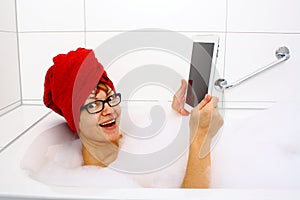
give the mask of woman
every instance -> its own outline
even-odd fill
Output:
[[[82,154],[84,165],[96,165],[102,167],[106,167],[116,160],[119,150],[119,145],[122,135],[119,128],[121,109],[119,104],[121,101],[121,94],[117,93],[112,82],[108,77],[103,67],[96,58],[93,51],[79,47],[76,51],[71,51],[67,54],[61,54],[53,58],[54,64],[48,71],[45,78],[44,99],[45,105],[64,117],[66,120],[71,130],[77,133],[82,143]],[[190,147],[189,156],[186,172],[182,185],[185,188],[209,187],[209,181],[210,155],[209,150],[210,142],[224,122],[217,108],[218,98],[207,96],[200,103],[197,107],[192,110],[190,118],[190,133],[192,138]],[[185,81],[182,81],[182,85],[174,96],[172,108],[180,114],[186,116],[190,114],[183,108],[185,97],[185,93],[187,85]]]

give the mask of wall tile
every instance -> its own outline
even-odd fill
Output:
[[[86,0],[86,26],[88,31],[98,31],[113,30],[120,31],[147,28],[156,28],[167,29],[177,31],[225,31],[226,9],[226,1],[224,0],[201,1],[197,0],[190,0],[186,1],[176,0],[166,0],[162,1],[158,0],[145,1],[133,0],[120,1],[114,0],[109,1],[99,0]]]
[[[49,1],[31,0],[17,0],[18,22],[19,30],[20,32],[37,31],[84,31],[84,0],[53,0]]]
[[[18,55],[17,44],[16,33],[0,33],[0,53],[1,57],[0,62],[0,89],[1,93],[0,104],[0,109],[1,109],[9,105],[21,100],[20,91],[20,81],[19,72]]]
[[[287,32],[300,33],[300,25],[299,21],[300,15],[299,9],[300,5],[300,2],[296,0],[277,1],[261,0],[246,0],[242,1],[238,0],[228,0],[228,31],[247,32]]]
[[[16,31],[16,18],[15,5],[15,1],[13,0],[1,0],[0,3],[0,31]]]
[[[170,73],[164,74],[165,78],[159,82],[160,84],[154,83],[142,85],[134,91],[129,91],[133,93],[123,96],[131,96],[130,99],[141,100],[163,100],[163,99],[171,101],[174,93],[179,87],[181,78],[187,78],[189,70],[189,63],[188,63],[180,57],[158,49],[150,49],[148,48],[144,49],[142,45],[139,50],[122,52],[116,58],[112,59],[112,63],[107,66],[104,64],[107,71],[110,77],[115,83],[116,85],[121,84],[118,89],[124,88],[124,92],[128,93],[129,86],[125,87],[122,81],[136,72],[137,69],[143,66],[151,64],[152,65],[160,65],[165,67],[170,70]],[[99,49],[105,53],[110,55],[112,51],[119,51],[122,47],[122,46],[111,49],[112,46],[119,40],[118,45],[126,45],[135,41],[133,37],[133,41],[122,41],[116,38],[122,34],[122,32],[88,32],[86,36],[87,46],[89,48]],[[219,55],[217,63],[217,71],[215,79],[223,77],[225,41],[225,35],[217,33],[205,33],[208,34],[215,34],[219,35],[220,39]],[[147,83],[146,79],[151,75],[143,71],[141,75],[135,75],[136,79],[142,78]],[[187,32],[182,33],[178,33],[190,38],[195,35],[203,34],[204,33]],[[169,78],[173,82],[162,87],[162,83]],[[171,72],[180,75],[177,77],[171,77]],[[133,80],[125,82],[132,85]],[[101,53],[98,57],[101,63]],[[158,69],[158,73],[163,71],[163,69]],[[157,76],[152,78],[152,81],[159,77]],[[213,95],[219,95],[214,90]],[[146,77],[143,78],[144,74]]]
[[[61,53],[66,53],[79,47],[84,47],[84,33],[77,32],[79,33],[21,33],[19,38],[20,42],[20,54],[21,70],[22,84],[23,100],[30,100],[35,99],[40,100],[43,96],[43,91],[44,79],[46,72],[51,65],[52,67],[53,63],[52,58],[57,55]]]
[[[86,22],[87,32],[85,33],[86,37],[86,44],[88,48],[95,48],[108,39],[121,33],[125,30],[130,30],[138,28],[163,28],[182,31],[181,33],[187,35],[212,33],[211,32],[221,35],[219,56],[217,64],[218,74],[215,80],[219,77],[225,77],[230,83],[250,73],[267,64],[275,59],[274,52],[276,48],[282,45],[279,41],[285,41],[296,49],[298,48],[291,42],[294,37],[298,38],[297,34],[292,35],[284,34],[252,34],[241,33],[241,35],[233,33],[225,34],[226,6],[226,1],[212,1],[208,2],[196,1],[191,0],[187,2],[175,1],[170,2],[168,1],[160,2],[156,0],[142,3],[136,0],[129,0],[120,2],[115,0],[107,2],[100,0],[85,0],[84,2],[77,0],[75,4],[78,8],[72,9],[72,16],[76,15],[76,25],[69,22],[70,26],[60,23],[51,23],[56,21],[51,18],[46,19],[46,23],[39,22],[29,23],[20,23],[20,31],[46,31],[77,30],[78,27],[83,27],[84,15],[77,11],[81,9],[85,2]],[[277,12],[282,6],[275,3],[270,4],[265,1],[253,3],[247,2],[242,4],[238,1],[228,0],[228,31],[274,32],[275,31],[285,32],[298,31],[297,25],[294,25],[294,16],[297,16],[297,12],[293,12],[293,7],[297,7],[297,2],[288,0],[287,7],[283,8],[282,12],[291,19],[289,22],[283,23]],[[41,61],[32,61],[32,55],[26,49],[32,49],[30,41],[41,40],[32,35],[21,34],[20,39],[22,53],[21,58],[22,66],[26,63],[27,67],[22,67],[22,70],[24,96],[27,100],[39,98],[39,100],[42,89],[31,90],[30,87],[40,87],[39,84],[29,84],[30,72],[26,69],[36,62],[35,66],[41,66],[41,63],[45,63],[44,68],[40,70],[39,75],[45,73],[46,68],[52,64],[51,58],[59,48],[52,47],[48,54],[40,55]],[[242,85],[234,89],[226,91],[226,101],[231,105],[236,104],[240,106],[242,102],[252,102],[261,101],[259,105],[265,105],[265,102],[275,102],[279,95],[274,88],[265,93],[263,92],[267,88],[259,87],[255,95],[248,93],[242,92],[242,90],[253,91],[245,86],[251,82]],[[70,1],[64,0],[59,3],[56,1],[47,2],[50,9],[43,11],[44,7],[39,1],[35,1],[28,5],[29,0],[18,2],[18,8],[21,8],[19,16],[26,20],[32,19],[33,15],[38,16],[39,12],[49,12],[44,16],[51,16],[51,10],[55,9],[57,5],[66,5]],[[273,76],[262,79],[260,84],[269,86],[273,79]],[[272,7],[271,12],[266,13],[267,17],[263,17],[263,10],[267,10],[267,6]],[[64,44],[67,50],[72,41],[69,37],[66,45],[61,41],[59,45]],[[42,45],[46,40],[47,35],[56,35],[49,32],[42,35],[44,42],[40,42]],[[26,47],[24,50],[22,38],[32,37],[25,44]],[[34,7],[41,8],[29,15],[26,14]],[[119,77],[114,77],[115,72],[112,77],[118,81],[122,74],[122,70],[118,71]],[[213,6],[215,10],[213,15],[206,12]],[[256,16],[248,17],[252,14],[247,9],[251,9],[253,14],[256,9]],[[80,37],[80,43],[82,47],[85,40]],[[201,6],[205,12],[197,12]],[[38,42],[32,46],[41,46]],[[182,15],[184,10],[190,10],[183,15]],[[48,46],[55,46],[50,41]],[[65,15],[61,10],[59,16]],[[84,33],[77,33],[82,35],[84,38]],[[81,24],[79,19],[83,19]],[[120,63],[125,63],[125,59]],[[275,73],[273,69],[270,73]],[[255,82],[261,77],[257,77]],[[214,95],[218,96],[216,91]],[[243,68],[240,67],[242,62]]]
[[[257,102],[272,102],[284,99],[290,98],[291,100],[300,98],[298,91],[300,90],[300,86],[297,82],[299,76],[300,70],[297,63],[299,63],[300,47],[300,35],[298,34],[293,35],[291,34],[286,35],[274,34],[227,34],[227,43],[225,69],[225,76],[229,83],[231,83],[259,69],[276,60],[275,51],[281,46],[286,46],[289,48],[291,57],[290,59],[259,75],[254,78],[249,80],[234,88],[226,90],[225,93],[226,101]]]

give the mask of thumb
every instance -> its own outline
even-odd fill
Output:
[[[210,95],[206,94],[202,101],[198,104],[198,109],[200,110],[208,103],[209,103],[211,99],[212,99]]]

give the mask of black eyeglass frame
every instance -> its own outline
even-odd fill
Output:
[[[105,105],[106,102],[110,107],[114,107],[120,104],[121,102],[121,93],[116,93],[114,94],[113,94],[109,96],[104,100],[98,100],[94,101],[82,106],[80,109],[81,111],[85,109],[89,114],[95,114],[100,112],[104,109]],[[98,111],[94,112],[90,112],[88,108],[88,106],[94,103],[96,103],[97,102],[102,102],[102,109]],[[115,105],[111,105],[109,102],[112,97],[116,98],[117,96],[119,99],[119,103],[118,103]]]

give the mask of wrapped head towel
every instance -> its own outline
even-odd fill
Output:
[[[45,105],[64,117],[65,118],[70,129],[74,132],[79,132],[79,125],[80,107],[82,106],[89,95],[96,86],[99,81],[103,82],[109,86],[114,90],[114,86],[112,82],[108,77],[102,65],[98,61],[94,54],[93,50],[81,48],[77,49],[66,54],[60,54],[53,58],[54,65],[49,68],[45,76],[43,101]]]

